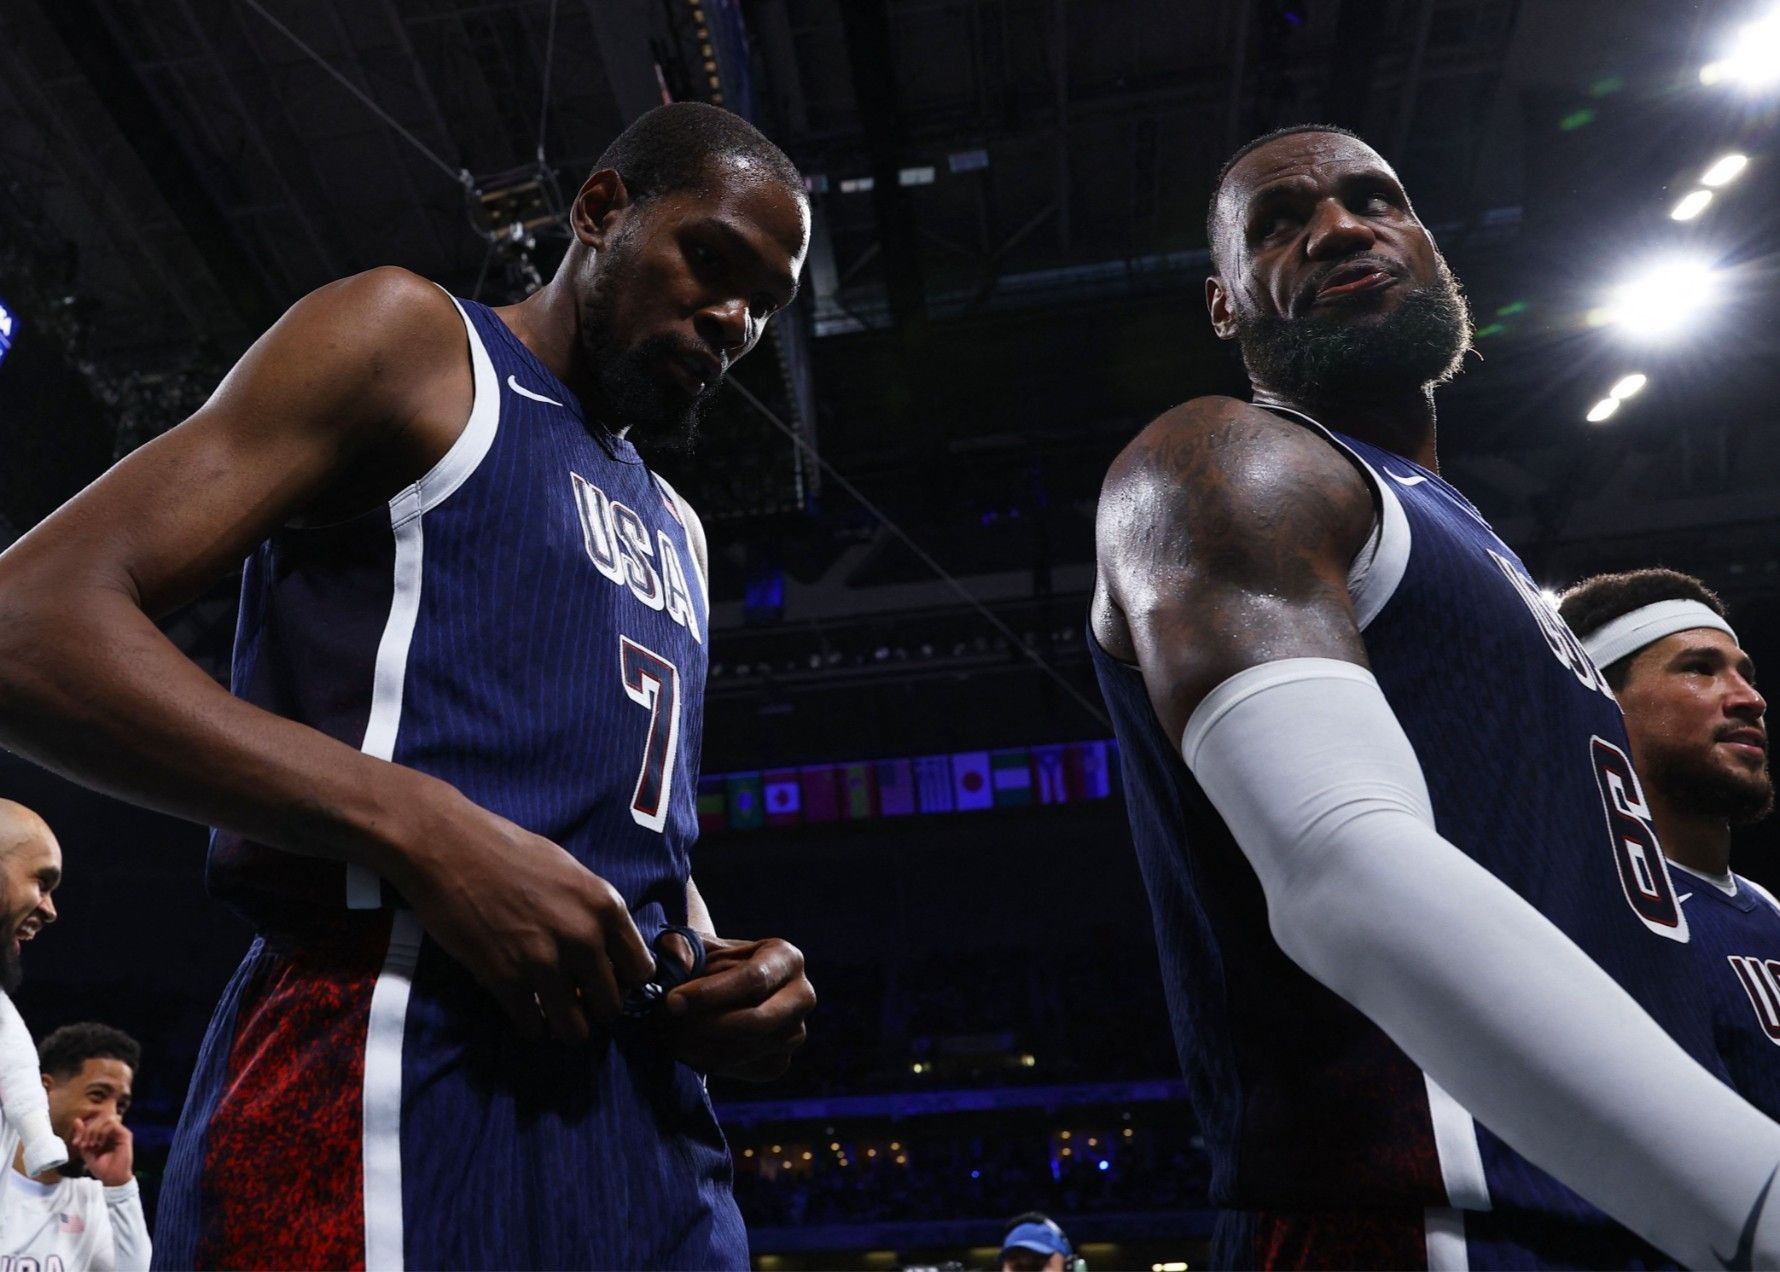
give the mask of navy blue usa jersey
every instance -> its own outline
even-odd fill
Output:
[[[1671,862],[1670,869],[1692,936],[1700,990],[1710,1010],[1717,1049],[1735,1089],[1770,1117],[1780,1119],[1780,906],[1766,890],[1739,875],[1731,876],[1736,891],[1729,895],[1712,879]]]
[[[400,897],[368,870],[297,856],[221,831],[212,837],[207,879],[261,931],[212,1020],[169,1161],[156,1231],[163,1266],[506,1267],[736,1267],[747,1263],[746,1237],[731,1194],[731,1160],[699,1077],[648,1030],[614,1027],[581,1046],[524,1042],[471,973],[426,937]],[[706,663],[708,595],[678,499],[625,441],[584,418],[579,400],[485,306],[459,301],[475,392],[465,431],[427,475],[374,511],[335,524],[282,527],[246,563],[233,683],[237,695],[371,754],[449,781],[472,801],[559,845],[621,892],[645,940],[686,917]]]
[[[1354,566],[1349,584],[1372,670],[1422,762],[1439,833],[1526,898],[1619,981],[1698,1058],[1711,1062],[1711,1039],[1691,994],[1690,936],[1629,761],[1621,713],[1599,673],[1515,556],[1462,495],[1435,474],[1391,452],[1331,433],[1294,414],[1348,454],[1377,493],[1378,529]],[[1114,717],[1136,847],[1149,892],[1177,1047],[1213,1163],[1212,1201],[1227,1208],[1297,1211],[1399,1208],[1534,1213],[1544,1221],[1606,1225],[1605,1218],[1481,1127],[1368,1020],[1293,964],[1270,936],[1263,891],[1245,858],[1156,719],[1139,672],[1090,641],[1102,690]],[[1360,1246],[1352,1257],[1376,1264],[1379,1248]]]
[[[689,850],[697,835],[696,794],[706,662],[704,585],[674,498],[626,440],[589,429],[576,400],[485,306],[459,302],[481,343],[472,349],[477,388],[473,414],[463,434],[435,469],[384,507],[331,526],[287,526],[260,547],[246,565],[234,667],[235,694],[365,751],[445,779],[481,806],[559,844],[623,893],[646,937],[667,922],[683,922]],[[213,890],[265,925],[275,925],[289,904],[372,909],[393,900],[365,870],[286,854],[221,831],[213,837],[208,876]]]

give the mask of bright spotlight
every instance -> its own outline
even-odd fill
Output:
[[[1725,56],[1702,67],[1700,77],[1704,84],[1735,83],[1752,88],[1761,88],[1773,84],[1780,76],[1780,12],[1741,27],[1727,48]]]
[[[1613,291],[1603,311],[1605,320],[1616,324],[1634,337],[1659,338],[1675,334],[1711,302],[1716,292],[1718,279],[1710,264],[1695,259],[1675,258],[1657,263]]]
[[[1597,402],[1587,414],[1586,420],[1591,423],[1600,423],[1611,417],[1620,408],[1620,398],[1608,397]]]
[[[1749,162],[1746,155],[1739,153],[1729,153],[1716,160],[1702,175],[1700,181],[1703,186],[1712,187],[1719,187],[1727,184],[1741,174]]]
[[[1713,192],[1708,189],[1696,189],[1682,198],[1671,211],[1670,218],[1679,221],[1689,221],[1700,215],[1713,200]]]
[[[1635,395],[1645,387],[1648,381],[1647,376],[1641,373],[1633,373],[1623,377],[1615,383],[1609,391],[1609,395],[1612,399],[1622,401]]]

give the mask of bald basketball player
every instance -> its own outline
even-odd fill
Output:
[[[29,1173],[39,1173],[65,1164],[70,1157],[65,1142],[54,1132],[47,1099],[39,1080],[36,1045],[10,997],[22,982],[21,948],[58,916],[51,897],[62,877],[62,855],[57,839],[41,816],[15,801],[0,799],[0,1109]]]
[[[1128,805],[1152,904],[1178,1046],[1214,1164],[1215,1266],[1622,1266],[1664,1261],[1640,1236],[1691,1267],[1780,1261],[1780,1208],[1768,1204],[1780,1150],[1778,1127],[1718,1081],[1709,1028],[1694,1000],[1688,933],[1637,783],[1619,710],[1601,677],[1513,554],[1437,469],[1434,390],[1457,371],[1471,328],[1458,287],[1389,162],[1351,132],[1311,125],[1267,135],[1238,151],[1217,181],[1208,218],[1213,271],[1205,290],[1213,329],[1242,348],[1253,399],[1197,398],[1160,416],[1113,463],[1100,500],[1092,655],[1121,740]]]
[[[690,877],[709,616],[705,539],[696,516],[636,449],[684,442],[725,375],[795,295],[811,226],[801,178],[780,150],[739,117],[695,103],[649,112],[610,145],[572,203],[573,241],[554,279],[522,303],[491,310],[394,268],[333,283],[299,302],[244,356],[197,415],[129,456],[0,557],[0,740],[39,762],[116,795],[214,825],[208,882],[261,932],[213,1019],[170,1159],[155,1232],[157,1265],[324,1267],[742,1267],[748,1245],[730,1190],[731,1164],[700,1075],[770,1076],[785,1068],[814,1000],[798,951],[785,942],[719,940]],[[161,637],[153,622],[247,557],[231,696]]]

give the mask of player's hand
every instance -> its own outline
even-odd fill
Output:
[[[587,1039],[591,1027],[616,1019],[624,996],[649,980],[655,963],[619,892],[557,845],[475,805],[447,784],[415,774],[417,782],[401,847],[384,862],[385,874],[414,909],[425,931],[496,997],[522,1037],[575,1043]]]
[[[704,974],[671,990],[663,1001],[664,1024],[676,1057],[697,1070],[752,1081],[767,1081],[783,1073],[806,1037],[805,1019],[816,1005],[816,994],[805,972],[803,955],[795,946],[776,938],[754,941],[729,940],[705,934],[706,966]]]
[[[89,1117],[76,1118],[69,1142],[70,1151],[83,1161],[89,1172],[104,1185],[115,1187],[129,1182],[133,1175],[133,1134],[114,1113]]]

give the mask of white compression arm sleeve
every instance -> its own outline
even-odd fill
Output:
[[[1426,783],[1413,750],[1370,671],[1327,659],[1293,659],[1253,667],[1220,684],[1196,709],[1183,735],[1183,756],[1251,863],[1264,890],[1274,939],[1301,967],[1368,1016],[1460,1104],[1520,1152],[1686,1266],[1780,1266],[1780,1204],[1763,1206],[1780,1156],[1780,1129],[1691,1059],[1605,972],[1519,895],[1436,833]]]
[[[9,996],[0,992],[0,1111],[24,1145],[26,1173],[34,1175],[68,1161],[67,1146],[53,1133],[35,1045],[26,1025]],[[1,1170],[9,1164],[0,1163]]]

